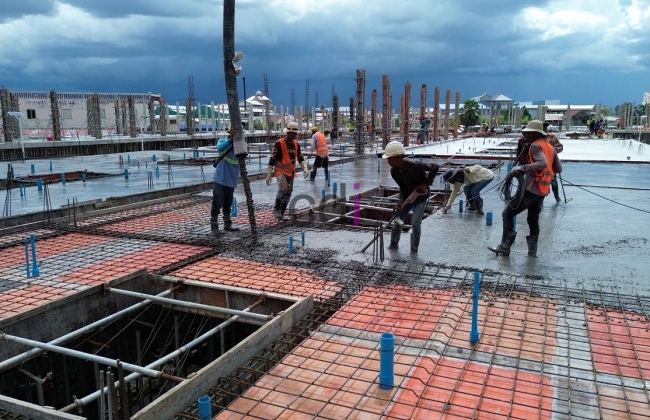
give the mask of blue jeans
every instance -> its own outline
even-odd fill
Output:
[[[213,194],[211,212],[211,220],[216,223],[220,212],[223,208],[223,218],[225,224],[231,222],[231,207],[233,202],[234,188],[233,188],[214,182],[213,185]]]
[[[467,184],[463,186],[463,190],[465,194],[466,198],[468,202],[480,197],[480,191],[492,181],[492,179],[487,180],[483,180],[473,184]]]
[[[411,251],[417,251],[419,245],[421,233],[421,225],[426,205],[428,200],[425,200],[420,203],[414,204],[405,204],[404,208],[398,214],[401,220],[404,220],[410,211],[413,211],[411,222]],[[398,244],[401,235],[402,226],[396,223],[393,223],[391,234],[391,243]]]

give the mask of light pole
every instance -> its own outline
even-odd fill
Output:
[[[8,114],[13,117],[17,118],[19,122],[19,133],[22,151],[22,159],[24,162],[25,158],[25,150],[23,137],[22,128],[22,120],[24,116],[21,112],[13,111],[9,111]]]

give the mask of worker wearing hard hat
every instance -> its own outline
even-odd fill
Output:
[[[384,150],[383,158],[388,160],[391,170],[391,176],[399,186],[400,192],[400,199],[396,208],[402,220],[409,210],[413,211],[411,222],[412,229],[410,242],[412,254],[418,252],[421,233],[421,225],[431,186],[440,166],[430,162],[421,162],[417,160],[405,157],[405,150],[403,145],[398,141],[389,142]],[[389,249],[397,249],[401,234],[402,228],[401,224],[395,223],[392,228]],[[406,201],[415,190],[421,194],[411,202]]]
[[[266,184],[270,186],[273,172],[275,172],[275,176],[278,183],[278,188],[273,211],[274,216],[279,220],[283,220],[285,212],[291,198],[293,187],[293,181],[296,176],[295,169],[297,160],[300,163],[304,174],[304,178],[308,179],[309,175],[307,163],[301,153],[298,142],[295,140],[299,131],[299,127],[297,123],[291,121],[284,130],[286,134],[286,138],[280,138],[274,145],[267,169]]]
[[[317,169],[321,167],[323,168],[325,175],[325,179],[327,180],[329,176],[328,168],[329,164],[329,152],[325,135],[319,131],[319,127],[315,126],[311,128],[312,135],[310,143],[310,148],[312,153],[315,152],[316,156],[312,169],[310,177],[310,181],[314,181],[316,176]]]
[[[240,169],[239,162],[234,153],[232,137],[234,137],[235,129],[231,127],[228,131],[228,138],[223,138],[218,141],[216,146],[219,156],[216,160],[213,165],[215,169],[213,177],[213,195],[211,211],[211,231],[213,236],[217,236],[219,232],[218,217],[220,212],[223,211],[224,229],[227,231],[237,231],[240,229],[232,226],[231,211],[231,207],[233,203],[234,190],[238,184]]]

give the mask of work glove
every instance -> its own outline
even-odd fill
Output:
[[[398,211],[398,212],[402,210],[404,205],[404,201],[402,200],[398,202],[396,206],[396,211]]]
[[[519,165],[521,166],[515,166],[512,170],[512,172],[516,174],[525,172],[524,171],[524,169],[523,165]]]
[[[309,178],[309,173],[307,163],[304,159],[303,162],[301,164],[303,170],[304,178],[305,180]]]
[[[271,184],[272,174],[273,170],[273,166],[269,166],[267,167],[266,176],[266,184],[269,185]]]

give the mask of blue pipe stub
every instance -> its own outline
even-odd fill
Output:
[[[379,384],[381,389],[391,389],[394,385],[394,335],[391,333],[382,333],[380,341],[380,361]]]

